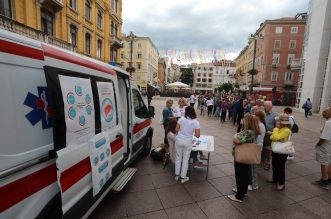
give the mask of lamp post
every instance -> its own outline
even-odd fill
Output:
[[[130,41],[130,57],[129,68],[127,68],[127,70],[130,74],[132,77],[132,72],[134,72],[134,69],[132,65],[133,55],[133,42],[136,37],[131,30],[129,37]]]
[[[256,34],[251,34],[249,38],[251,41],[252,39],[254,44],[253,55],[253,61],[252,65],[253,64],[251,72],[251,79],[250,90],[250,94],[254,93],[253,92],[253,88],[254,76],[255,75],[257,70],[255,68],[255,64],[256,48],[256,44],[258,39],[263,39],[263,38],[262,34],[254,33]]]

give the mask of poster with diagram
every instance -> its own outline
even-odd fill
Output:
[[[87,142],[90,138],[94,136],[95,132],[95,118],[93,96],[91,87],[91,83],[90,79],[87,79],[74,77],[59,75],[59,79],[61,87],[63,100],[64,104],[64,109],[66,128],[66,143],[67,147],[80,145],[85,142]]]
[[[116,125],[116,121],[117,115],[115,103],[114,93],[113,84],[109,82],[97,82],[98,93],[99,97],[100,108],[101,126],[102,130],[104,131],[113,127]]]
[[[111,151],[110,142],[107,134],[103,132],[90,139],[89,143],[90,149],[90,161],[92,169],[92,178],[93,192],[93,196],[96,196],[108,180],[111,178],[112,174],[112,168]]]

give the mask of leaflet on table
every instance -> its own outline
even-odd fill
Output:
[[[117,115],[115,103],[114,92],[113,84],[109,82],[97,82],[98,93],[99,97],[100,108],[101,122],[101,127],[103,131],[104,131],[115,126],[116,124]]]
[[[196,138],[194,135],[192,142],[193,146],[202,145],[210,145],[210,141],[207,137],[201,136],[200,138]]]
[[[90,151],[90,161],[92,169],[92,178],[93,192],[93,196],[96,196],[105,184],[110,178],[112,174],[112,167],[111,152],[110,141],[108,135],[104,132],[103,132],[90,139],[89,143]]]
[[[95,133],[95,119],[93,95],[92,92],[90,79],[81,78],[59,75],[59,79],[61,87],[63,100],[64,104],[64,109],[66,128],[66,143],[68,147],[76,146],[88,141]]]

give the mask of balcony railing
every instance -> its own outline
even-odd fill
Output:
[[[43,32],[30,27],[7,17],[0,15],[0,28],[3,29],[31,38],[62,48],[74,51],[74,47],[69,43],[65,41],[58,39]]]
[[[304,66],[304,59],[300,58],[299,59],[295,59],[291,60],[290,66],[291,70],[295,70],[300,69]]]
[[[122,40],[115,35],[113,33],[111,36],[111,41],[112,39],[111,44],[111,45],[115,47],[122,48],[123,46]]]
[[[62,11],[63,5],[63,1],[61,0],[39,0],[40,4],[43,6],[48,8],[52,8],[55,12],[55,13],[60,11],[61,9]]]
[[[292,86],[293,85],[293,81],[291,80],[285,80],[284,82],[284,86]]]

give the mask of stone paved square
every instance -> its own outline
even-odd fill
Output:
[[[215,218],[330,218],[331,212],[331,192],[316,186],[312,182],[320,178],[320,166],[315,159],[315,145],[319,137],[319,131],[324,121],[318,114],[305,120],[303,113],[294,110],[295,119],[301,130],[297,134],[293,135],[292,140],[295,145],[296,152],[294,160],[288,160],[286,164],[286,191],[279,192],[264,180],[271,177],[272,171],[266,171],[259,167],[258,179],[260,188],[255,191],[249,191],[244,203],[233,203],[227,199],[226,195],[231,194],[235,184],[232,151],[232,137],[237,127],[233,126],[231,122],[220,123],[218,118],[197,115],[201,126],[201,133],[215,136],[215,150],[211,155],[211,159],[208,179],[206,180],[206,169],[199,169],[189,168],[190,180],[184,184],[174,180],[174,165],[168,165],[164,170],[161,162],[155,161],[148,157],[139,158],[131,166],[138,168],[137,173],[122,192],[115,194],[110,194],[89,218]],[[152,145],[156,146],[163,142],[163,128],[160,124],[161,112],[165,104],[165,98],[154,98],[152,104],[156,109],[156,114],[153,123],[154,133]],[[283,107],[276,106],[273,111],[282,112]],[[106,213],[109,217],[101,217]]]

